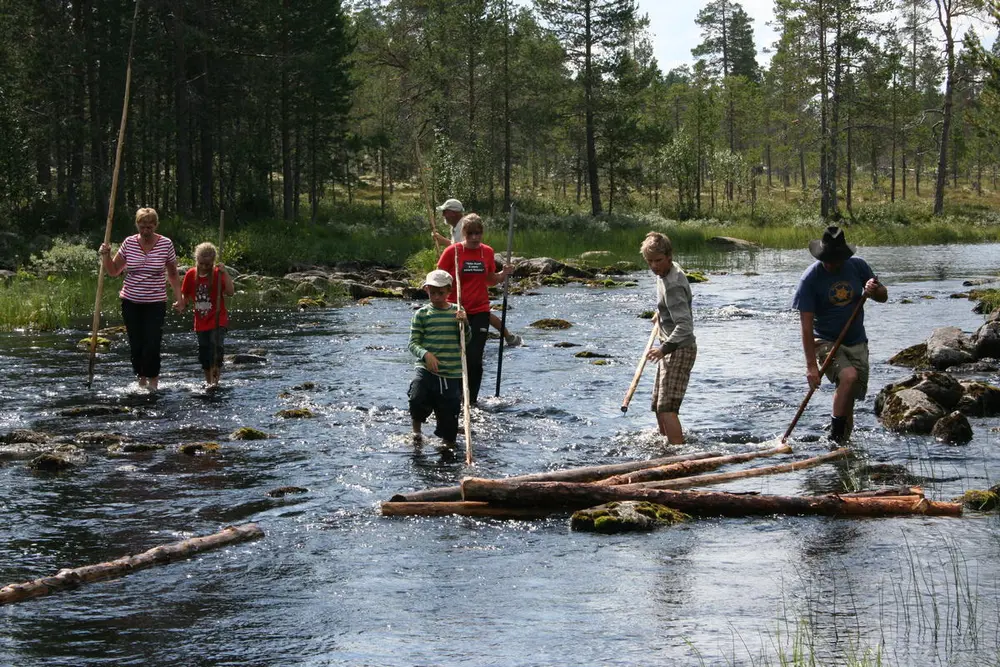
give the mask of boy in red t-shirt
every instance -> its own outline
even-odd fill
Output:
[[[179,313],[184,311],[187,300],[194,301],[194,329],[197,335],[199,351],[198,356],[205,374],[205,381],[208,386],[217,386],[220,379],[223,356],[223,346],[228,319],[225,301],[219,291],[229,296],[234,295],[234,284],[221,262],[216,265],[217,249],[212,243],[206,242],[198,245],[195,250],[196,266],[187,271],[181,284],[181,297],[176,308]],[[221,307],[216,311],[217,303]]]

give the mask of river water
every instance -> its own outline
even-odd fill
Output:
[[[86,357],[74,348],[84,330],[0,335],[0,432],[27,427],[57,435],[99,430],[120,433],[132,441],[167,445],[163,451],[114,457],[91,445],[89,464],[69,474],[37,474],[10,460],[0,468],[0,585],[27,580],[254,520],[266,538],[0,609],[0,665],[525,665],[778,664],[797,655],[833,665],[872,655],[891,665],[982,665],[1000,661],[1000,601],[997,517],[967,513],[963,518],[840,519],[786,516],[704,520],[647,534],[604,536],[569,532],[566,514],[534,521],[381,517],[378,504],[400,491],[454,484],[465,475],[495,477],[708,450],[742,453],[783,432],[805,393],[804,367],[791,297],[808,252],[770,252],[678,259],[683,266],[715,266],[708,283],[693,285],[699,356],[681,416],[690,444],[671,448],[657,436],[649,403],[651,367],[624,417],[619,407],[650,327],[638,314],[653,307],[653,279],[649,273],[635,274],[638,286],[605,290],[572,285],[512,298],[509,320],[527,344],[504,352],[502,398],[492,399],[498,346],[488,347],[482,405],[472,416],[475,464],[410,441],[405,392],[414,370],[405,346],[413,303],[389,300],[317,312],[240,314],[235,319],[228,352],[266,349],[266,365],[226,369],[223,389],[212,396],[200,392],[194,340],[185,317],[169,316],[161,391],[149,396],[128,385],[127,351],[122,341],[100,357],[93,391],[85,390]],[[869,396],[858,408],[855,444],[863,462],[900,464],[923,478],[928,497],[947,500],[970,488],[986,488],[1000,479],[1000,445],[996,419],[973,419],[975,440],[962,448],[886,433],[871,413],[874,395],[885,383],[909,374],[884,362],[900,348],[925,340],[935,326],[950,324],[971,332],[984,320],[965,299],[950,299],[965,279],[996,275],[1000,245],[860,249],[890,291],[890,301],[866,306],[873,364]],[[868,487],[857,466],[825,467],[714,488],[800,495],[842,488],[842,476]],[[815,438],[827,422],[832,389],[824,384],[796,428],[792,459],[827,451]],[[92,404],[128,405],[133,414],[90,418],[61,417],[63,408]],[[219,454],[191,457],[176,452],[178,443],[222,440]],[[229,442],[225,436],[242,425],[269,432],[268,440]],[[537,331],[526,325],[545,316],[574,322],[567,331]],[[316,418],[283,421],[274,413],[288,407],[309,407]],[[270,498],[266,491],[289,484],[306,488],[306,494]],[[572,355],[586,349],[612,356],[603,367]],[[563,340],[581,348],[553,347]]]

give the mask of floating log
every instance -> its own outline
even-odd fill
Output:
[[[0,589],[0,605],[38,597],[83,584],[127,574],[133,571],[186,558],[196,553],[262,537],[264,533],[255,523],[231,526],[215,534],[191,538],[182,541],[155,547],[135,556],[125,556],[112,561],[76,568],[60,570],[56,575],[18,584],[11,584]]]
[[[842,497],[869,497],[892,496],[924,496],[924,491],[922,487],[918,486],[895,486],[881,489],[847,493],[842,493],[836,494]]]
[[[790,463],[710,475],[700,475],[666,480],[641,483],[634,485],[652,489],[684,489],[722,483],[733,480],[776,474],[804,469],[817,466],[835,460],[846,458],[851,453],[848,449],[842,448],[826,454]]]
[[[856,516],[935,515],[961,515],[962,508],[960,503],[933,502],[921,497],[844,497],[835,495],[813,496],[789,496],[745,495],[720,492],[684,491],[648,488],[636,485],[603,486],[591,483],[539,482],[514,483],[466,477],[461,483],[464,499],[471,501],[481,501],[518,507],[548,508],[552,511],[577,510],[614,501],[643,500],[661,504],[692,515],[711,516],[738,516],[780,514],[799,515]]]
[[[534,473],[506,478],[506,481],[560,481],[589,482],[620,474],[642,469],[662,466],[668,464],[701,459],[720,457],[719,452],[703,452],[684,455],[679,455],[648,460],[568,469],[542,473]],[[460,486],[451,486],[397,494],[391,497],[390,502],[441,502],[462,500]]]
[[[603,479],[595,483],[602,485],[615,485],[639,483],[671,479],[690,476],[714,469],[726,464],[744,462],[758,458],[790,453],[792,452],[791,446],[785,444],[771,449],[745,453],[714,457],[668,464],[663,466],[639,470]]]
[[[456,515],[476,517],[484,517],[518,519],[535,519],[547,516],[552,512],[542,509],[496,505],[485,502],[466,501],[442,502],[390,502],[381,503],[381,513],[386,516],[443,516]]]

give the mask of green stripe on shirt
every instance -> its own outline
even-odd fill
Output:
[[[408,349],[418,359],[417,366],[424,368],[423,358],[427,351],[431,352],[437,357],[439,364],[437,375],[447,378],[462,378],[461,359],[461,349],[459,339],[459,325],[456,318],[457,306],[451,303],[447,309],[437,309],[431,304],[426,304],[415,312],[411,321],[410,336]],[[471,330],[466,326],[466,341],[471,341]]]

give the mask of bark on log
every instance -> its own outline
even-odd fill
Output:
[[[505,481],[558,481],[589,482],[628,472],[680,462],[719,457],[721,454],[717,452],[703,452],[685,455],[679,455],[648,460],[568,469],[542,473],[534,473],[506,478]],[[441,502],[462,500],[460,485],[408,492],[392,496],[389,502]]]
[[[921,497],[867,497],[855,498],[832,495],[806,497],[791,496],[746,495],[718,492],[685,491],[653,489],[635,485],[605,486],[589,483],[542,482],[513,483],[467,477],[461,484],[465,499],[521,507],[546,508],[556,511],[581,509],[614,501],[643,500],[662,504],[689,514],[704,516],[739,516],[776,514],[846,516],[889,516],[914,514],[929,515],[960,515],[963,507],[958,503],[933,502]]]
[[[56,575],[18,584],[11,584],[0,589],[0,605],[42,596],[79,585],[126,574],[136,570],[187,558],[196,553],[262,537],[264,533],[255,523],[231,526],[215,534],[191,538],[181,541],[156,547],[134,556],[125,556],[112,561],[69,569],[60,570]]]
[[[495,505],[485,502],[463,501],[455,502],[382,502],[381,511],[384,516],[446,516],[453,515],[517,519],[532,519],[543,518],[552,513],[548,510],[537,508],[529,508]]]
[[[692,476],[706,471],[713,470],[725,464],[744,462],[758,458],[790,453],[792,452],[791,446],[785,444],[778,447],[766,450],[674,463],[662,466],[640,470],[610,477],[596,482],[601,485],[621,485],[663,480]]]
[[[881,489],[839,494],[842,497],[873,497],[896,496],[924,496],[924,491],[922,487],[918,486],[895,486]]]
[[[849,449],[843,448],[826,454],[786,464],[749,469],[711,475],[703,475],[643,483],[632,485],[652,489],[684,489],[722,483],[733,480],[776,474],[814,467],[825,463],[847,457],[850,453]]]

